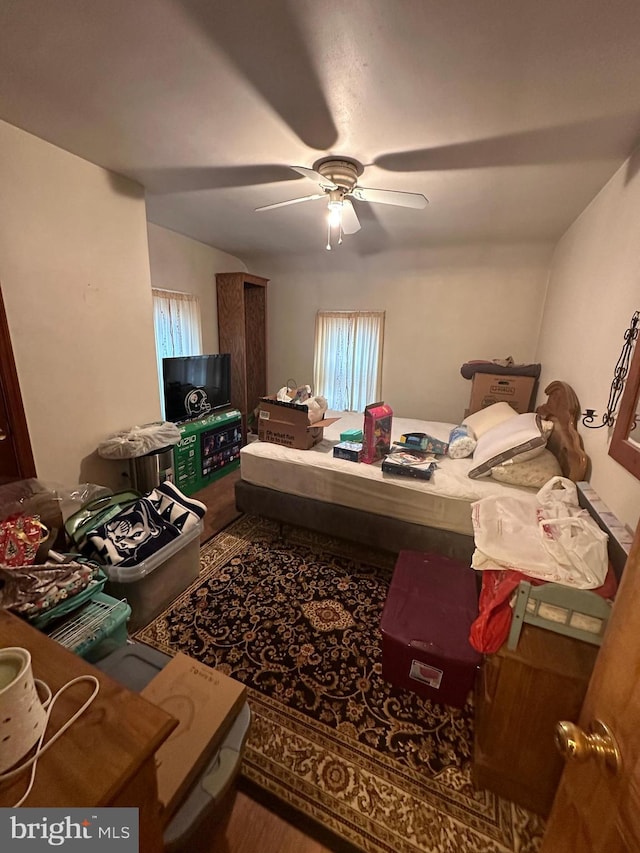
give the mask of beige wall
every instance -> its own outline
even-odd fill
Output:
[[[127,485],[125,465],[101,460],[95,452],[98,444],[110,433],[160,418],[152,313],[149,242],[153,249],[154,281],[160,286],[196,290],[203,300],[205,344],[215,350],[218,329],[215,319],[215,290],[211,282],[216,270],[242,268],[238,259],[151,225],[148,238],[144,198],[141,186],[91,164],[10,125],[0,121],[0,275],[16,364],[38,475],[43,481],[66,485],[92,481],[119,488]]]
[[[614,369],[624,341],[624,334],[634,311],[640,309],[639,245],[640,223],[640,157],[635,156],[620,169],[561,239],[554,253],[537,357],[543,364],[543,380],[564,379],[574,387],[583,409],[593,407],[600,416],[606,407]],[[607,428],[587,429],[580,424],[580,432],[592,463],[591,483],[609,508],[631,528],[635,528],[640,512],[640,482],[607,455],[610,438]]]
[[[218,353],[217,307],[216,303],[215,276],[217,272],[247,271],[245,265],[235,257],[192,239],[154,224],[148,223],[149,252],[152,287],[189,293],[198,296],[202,321],[202,339],[203,353]]]
[[[501,358],[511,355],[518,362],[531,362],[534,358],[543,308],[551,246],[498,247],[478,246],[416,252],[387,252],[362,258],[341,249],[317,254],[311,264],[308,259],[277,260],[257,257],[250,262],[253,273],[271,278],[268,294],[268,371],[270,390],[275,392],[289,377],[301,384],[313,382],[313,348],[315,315],[318,309],[358,309],[385,310],[386,317],[382,396],[401,416],[459,422],[469,401],[470,382],[461,377],[459,368],[467,360]]]
[[[121,485],[119,466],[97,459],[96,446],[108,433],[159,417],[159,399],[155,365],[145,207],[142,188],[7,124],[0,121],[0,275],[17,369],[38,475],[42,480],[72,485],[81,482],[110,482]]]

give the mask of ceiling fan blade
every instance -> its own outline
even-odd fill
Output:
[[[355,233],[361,229],[361,225],[355,210],[350,200],[345,198],[343,201],[342,210],[342,229],[345,234],[351,234]]]
[[[303,197],[292,199],[255,208],[256,211],[261,211],[273,209],[285,206],[302,202],[324,198],[327,196],[323,193],[321,194],[315,194]]]
[[[288,167],[277,165],[265,164],[260,165],[181,167],[149,169],[141,168],[133,171],[128,175],[142,184],[149,193],[160,195],[178,193],[250,186],[276,182],[298,180]]]
[[[324,187],[331,189],[338,189],[337,185],[324,176],[320,173],[312,169],[304,167],[292,166],[290,168],[299,173],[299,174],[312,180]]]
[[[399,172],[414,172],[476,169],[545,164],[576,163],[606,158],[605,147],[614,136],[622,140],[628,120],[637,121],[629,114],[624,113],[615,117],[610,115],[559,126],[541,128],[503,135],[472,140],[419,150],[413,150],[382,155],[374,160],[375,165],[385,170]]]
[[[268,3],[257,3],[253,0],[235,0],[229,3],[213,3],[209,0],[182,0],[174,4],[192,18],[199,36],[207,37],[217,50],[221,51],[265,101],[306,145],[315,150],[324,151],[331,149],[338,138],[338,131],[335,125],[313,55],[308,45],[309,39],[299,21],[301,15],[288,0],[272,0]]]
[[[428,199],[423,195],[419,193],[413,193],[367,188],[358,186],[349,194],[354,198],[361,201],[394,205],[418,209],[424,209],[428,203]]]

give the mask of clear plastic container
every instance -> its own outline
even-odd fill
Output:
[[[224,814],[229,811],[251,723],[251,713],[249,705],[245,702],[219,747],[208,757],[205,768],[194,782],[164,831],[164,853],[194,853],[211,849],[209,838],[212,829],[224,818]],[[133,691],[139,692],[170,660],[169,656],[155,649],[140,643],[132,643],[108,656],[97,664],[98,668]]]
[[[198,577],[200,570],[200,538],[204,523],[200,521],[198,525],[170,542],[150,557],[133,566],[103,566],[108,578],[105,588],[108,593],[118,598],[126,598],[131,608],[130,629],[135,630],[147,624],[165,608]]]

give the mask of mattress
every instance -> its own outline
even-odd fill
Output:
[[[380,462],[373,464],[358,463],[333,457],[333,446],[340,441],[340,433],[348,429],[363,429],[363,414],[328,411],[325,416],[340,418],[337,422],[325,428],[322,441],[309,450],[297,450],[266,442],[253,441],[241,449],[241,478],[250,484],[413,523],[473,536],[470,507],[473,502],[490,495],[535,491],[499,483],[490,477],[479,480],[469,478],[468,473],[472,466],[472,459],[452,459],[445,457],[438,461],[436,469],[429,482],[382,472]],[[403,433],[422,432],[447,442],[453,424],[393,417],[392,441],[397,441]]]

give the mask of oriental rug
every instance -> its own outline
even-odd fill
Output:
[[[441,705],[392,686],[382,679],[380,620],[393,569],[394,555],[252,516],[244,516],[201,547],[201,575],[170,607],[137,634],[135,638],[170,654],[183,652],[245,683],[253,718],[241,773],[260,788],[346,842],[368,853],[533,853],[538,850],[544,826],[540,818],[487,791],[474,790],[471,777],[473,711],[471,695],[464,710]]]

